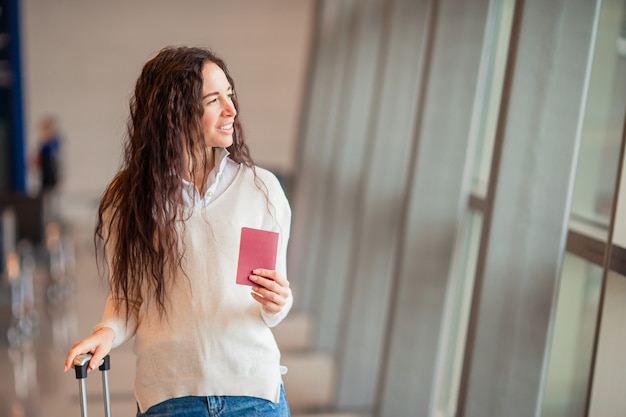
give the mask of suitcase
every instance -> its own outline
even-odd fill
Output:
[[[81,411],[82,417],[88,417],[87,403],[86,388],[87,368],[92,355],[88,353],[89,354],[81,354],[75,357],[73,362],[76,378],[79,383],[79,391]],[[102,374],[102,381],[104,401],[105,415],[107,417],[111,417],[110,396],[108,374],[110,367],[110,358],[107,354],[99,368]]]

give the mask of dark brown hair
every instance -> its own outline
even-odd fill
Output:
[[[239,107],[234,83],[224,62],[209,49],[184,47],[166,47],[145,64],[136,83],[134,94],[130,101],[130,110],[122,166],[103,194],[99,207],[95,236],[98,259],[102,261],[105,247],[110,277],[111,294],[118,308],[123,307],[127,318],[142,300],[142,294],[149,294],[156,301],[159,312],[164,313],[166,300],[164,274],[167,269],[173,271],[181,267],[182,255],[176,232],[176,219],[183,214],[183,205],[175,204],[181,200],[181,181],[178,175],[193,166],[207,170],[207,153],[201,120],[203,115],[202,94],[203,83],[202,70],[206,63],[213,62],[223,70],[233,90],[233,101],[237,114],[234,124],[233,143],[228,149],[233,160],[253,168],[254,164],[245,141],[239,117]]]

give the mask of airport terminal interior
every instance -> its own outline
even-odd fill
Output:
[[[273,331],[287,372],[282,378],[293,417],[618,417],[626,411],[626,327],[626,0],[243,0],[229,3],[212,0],[112,0],[100,3],[80,0],[0,0],[0,268],[0,417],[78,416],[84,400],[91,416],[104,415],[105,396],[110,396],[111,416],[136,415],[137,405],[133,390],[136,363],[132,340],[112,350],[109,371],[92,370],[83,382],[62,368],[69,348],[100,322],[109,282],[95,260],[94,229],[100,197],[118,168],[126,131],[129,98],[143,63],[166,45],[199,45],[213,48],[226,60],[236,84],[242,122],[255,163],[277,174],[293,210],[286,269],[295,302],[289,315]],[[43,127],[56,129],[60,150],[61,179],[48,190],[38,156]],[[109,392],[102,392],[102,378],[108,379]]]

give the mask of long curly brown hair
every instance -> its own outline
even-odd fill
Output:
[[[165,271],[180,268],[183,255],[178,245],[175,223],[185,208],[178,203],[182,194],[180,174],[194,167],[201,167],[207,172],[209,150],[205,144],[201,120],[203,115],[202,94],[203,83],[202,70],[206,63],[213,62],[223,70],[233,90],[233,101],[237,114],[234,124],[233,143],[228,149],[232,160],[255,168],[245,141],[239,117],[240,111],[234,83],[224,62],[209,49],[171,46],[163,49],[144,65],[131,99],[122,166],[105,191],[100,202],[94,238],[99,261],[103,260],[106,248],[111,294],[118,308],[123,308],[127,319],[142,301],[142,294],[150,294],[154,299],[161,314],[166,311]]]

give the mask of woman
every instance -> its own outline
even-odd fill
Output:
[[[65,365],[66,372],[77,354],[93,353],[89,369],[94,369],[111,349],[135,335],[134,348],[137,358],[135,389],[139,416],[205,416],[220,411],[222,416],[238,415],[289,416],[289,411],[282,385],[280,354],[270,329],[286,317],[293,299],[286,276],[286,251],[290,228],[291,211],[283,190],[273,173],[253,165],[238,116],[239,107],[232,79],[225,64],[210,51],[202,48],[167,47],[146,63],[137,82],[131,104],[123,166],[106,190],[100,203],[96,235],[99,260],[104,254],[109,272],[110,292],[101,321],[90,336],[76,343],[68,353]],[[252,289],[235,283],[241,227],[250,227],[279,233],[276,270],[256,269],[251,273]]]

